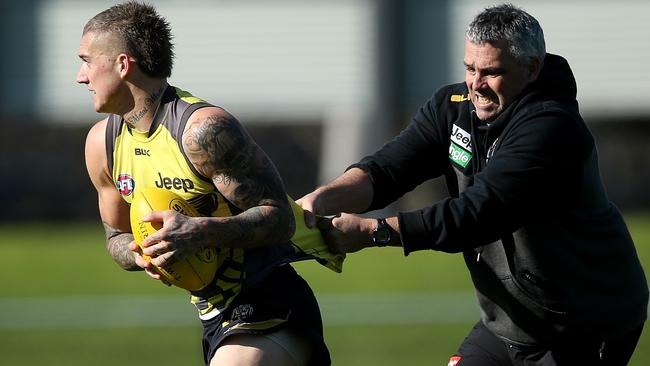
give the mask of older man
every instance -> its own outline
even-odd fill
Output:
[[[464,54],[465,82],[442,87],[418,112],[406,129],[376,152],[350,167],[344,174],[299,200],[304,209],[319,215],[343,214],[318,223],[334,249],[348,253],[372,246],[402,246],[405,254],[424,249],[463,254],[473,281],[481,310],[481,321],[473,328],[449,364],[456,365],[625,365],[632,355],[647,315],[648,285],[623,217],[607,197],[600,177],[594,140],[579,113],[575,81],[566,59],[546,53],[543,32],[537,20],[524,11],[509,4],[486,8],[468,25]],[[426,180],[445,175],[450,197],[413,212],[402,212],[390,218],[364,218],[351,214],[383,208]]]

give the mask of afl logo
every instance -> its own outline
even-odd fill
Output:
[[[124,196],[128,196],[129,195],[133,192],[135,184],[135,182],[129,174],[120,174],[116,182],[116,187],[120,194]]]

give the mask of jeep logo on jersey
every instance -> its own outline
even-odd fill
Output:
[[[471,134],[454,124],[452,127],[452,132],[450,137],[449,156],[450,160],[464,168],[466,168],[472,158],[471,148],[472,150],[471,138]]]
[[[176,177],[171,178],[169,177],[163,177],[159,171],[159,180],[155,182],[156,187],[171,190],[172,188],[178,190],[183,189],[184,192],[188,192],[190,190],[194,188],[194,183],[189,179],[183,179]]]
[[[471,134],[454,124],[452,128],[451,140],[469,152],[471,152],[472,147],[471,140]]]
[[[115,183],[117,189],[121,195],[126,196],[130,195],[133,191],[135,186],[135,182],[132,177],[128,174],[120,174],[117,179]]]

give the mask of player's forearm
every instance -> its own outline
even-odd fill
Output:
[[[314,192],[317,196],[317,213],[321,215],[334,215],[342,212],[353,213],[358,213],[366,210],[372,202],[374,191],[370,178],[364,171],[358,168],[352,168],[331,182],[325,185],[320,187]]]
[[[200,234],[207,236],[203,239],[218,247],[250,248],[285,243],[292,237],[295,230],[295,221],[291,209],[288,205],[280,206],[255,206],[237,215],[228,217],[213,217],[199,218]]]
[[[107,251],[116,263],[125,270],[132,271],[143,270],[136,263],[134,253],[129,249],[129,245],[133,240],[133,235],[130,233],[125,233],[111,227],[104,222],[104,226],[106,233],[106,241]]]

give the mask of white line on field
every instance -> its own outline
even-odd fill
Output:
[[[70,329],[75,328],[115,328],[169,326],[191,326],[199,324],[194,306],[189,303],[189,298],[182,296],[117,296],[54,297],[32,298],[0,298],[0,330]],[[478,308],[473,292],[446,292],[442,293],[323,294],[317,295],[325,326],[352,325],[375,325],[440,324],[469,323],[479,318]]]

